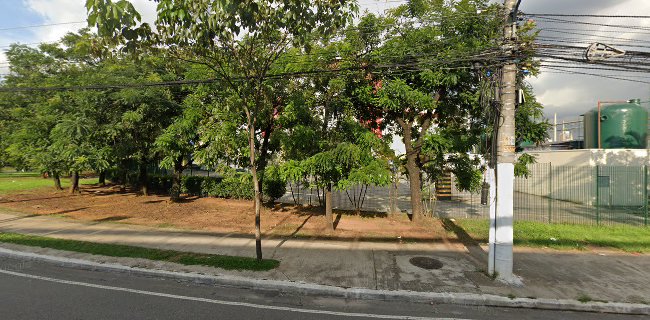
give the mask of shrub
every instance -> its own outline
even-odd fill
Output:
[[[233,171],[228,173],[223,177],[187,176],[183,177],[181,181],[181,192],[187,194],[195,196],[206,196],[233,199],[243,199],[250,200],[254,199],[254,193],[252,175],[246,172],[237,172]],[[280,170],[274,166],[267,169],[263,182],[262,191],[267,201],[274,201],[283,196],[286,191],[286,182],[282,176]],[[173,183],[173,179],[171,175],[163,175],[153,174],[148,176],[148,190],[155,193],[170,193]],[[137,175],[127,176],[130,184],[135,185],[137,182]],[[110,177],[118,175],[116,171],[112,171]]]
[[[216,197],[216,190],[219,184],[222,180],[222,178],[214,177],[207,178],[207,177],[201,181],[201,188],[203,196],[209,196]]]
[[[237,173],[226,177],[216,186],[215,191],[216,191],[214,196],[223,198],[244,199],[250,200],[254,198],[254,192],[253,188],[252,175],[248,173]]]
[[[225,177],[192,177],[188,181],[192,180],[193,188],[198,183],[201,191],[196,195],[235,199],[253,199],[254,195],[252,180],[252,175],[245,173],[232,173],[234,174],[229,174]]]
[[[286,192],[286,181],[283,177],[280,168],[277,166],[270,166],[264,171],[264,176],[262,190],[265,197],[268,202],[273,202],[283,196]]]
[[[153,192],[158,193],[166,193],[170,191],[172,187],[172,177],[167,175],[150,175],[148,178],[148,189]]]
[[[209,177],[195,176],[186,176],[182,178],[181,187],[181,193],[197,196],[204,196],[205,194],[204,190],[202,189],[203,183]]]

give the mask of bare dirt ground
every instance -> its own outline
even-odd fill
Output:
[[[44,189],[0,195],[0,207],[31,214],[49,215],[91,222],[106,222],[136,224],[154,227],[227,233],[254,234],[254,213],[252,201],[212,198],[189,198],[180,203],[172,203],[166,195],[140,196],[133,192],[120,192],[119,187],[82,186],[82,194],[72,195],[64,191],[55,191]],[[284,236],[393,241],[402,241],[447,240],[447,237],[452,237],[438,220],[427,220],[417,225],[413,224],[405,214],[388,215],[380,213],[363,213],[357,214],[341,211],[335,211],[335,232],[327,231],[324,210],[318,207],[303,207],[283,205],[277,205],[273,207],[264,207],[262,214],[262,229],[265,236]]]

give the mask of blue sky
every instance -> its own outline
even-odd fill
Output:
[[[13,26],[27,24],[38,24],[44,21],[43,17],[34,14],[27,6],[25,2],[18,0],[8,0],[0,3],[0,21],[2,21],[2,25],[0,27]]]
[[[27,7],[23,1],[17,0],[0,1],[0,29],[18,26],[33,25],[45,24],[46,19],[32,11]],[[18,30],[4,30],[0,31],[0,37],[4,40],[0,44],[0,46],[5,46],[15,41],[19,41],[22,42],[27,41],[31,42],[37,39],[37,36],[32,29],[22,29]]]

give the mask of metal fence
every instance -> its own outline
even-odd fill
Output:
[[[639,225],[648,225],[648,171],[647,166],[553,166],[549,164],[535,164],[530,167],[531,174],[527,179],[517,178],[515,184],[515,219],[539,221],[546,221],[550,223],[573,223],[595,225],[614,225],[618,224]]]
[[[554,166],[548,163],[529,165],[529,176],[515,178],[514,191],[514,219],[548,223],[560,223],[594,225],[626,225],[647,226],[649,222],[648,211],[648,168],[644,166]],[[489,215],[489,205],[481,202],[481,193],[461,192],[453,182],[451,196],[438,200],[433,186],[424,186],[425,209],[432,215],[447,218],[468,218],[487,219]],[[390,212],[392,207],[400,211],[410,211],[410,192],[406,179],[400,179],[396,186],[368,188],[362,210],[367,211]],[[319,205],[318,190],[293,186],[293,196],[290,190],[280,200],[281,202]],[[356,190],[333,192],[333,205],[335,209],[353,210],[354,207],[349,197]]]

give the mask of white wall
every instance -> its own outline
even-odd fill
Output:
[[[607,150],[589,149],[582,149],[578,150],[557,150],[529,151],[527,153],[536,157],[538,163],[550,163],[553,165],[562,166],[566,165],[573,166],[593,166],[597,165],[616,166],[642,166],[649,163],[648,158],[648,153],[646,149],[611,149]]]
[[[649,163],[647,150],[602,150],[586,149],[584,150],[539,151],[527,152],[536,157],[538,166],[543,168],[532,173],[525,183],[528,187],[524,189],[520,187],[517,191],[542,196],[549,196],[554,199],[586,204],[594,205],[597,197],[601,205],[618,206],[642,206],[645,201],[646,174],[643,166]],[[596,187],[597,175],[601,180],[601,185],[597,191]],[[548,168],[544,169],[543,164],[548,164]]]

